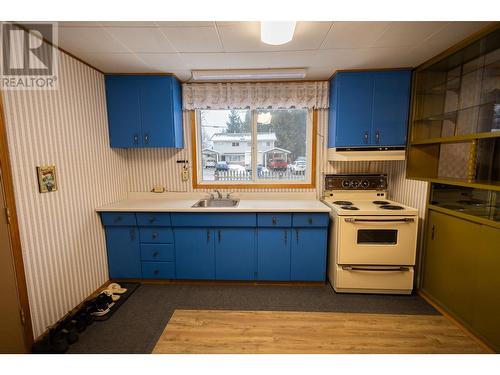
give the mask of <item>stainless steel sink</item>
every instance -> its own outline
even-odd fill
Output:
[[[239,203],[239,199],[201,199],[192,206],[194,208],[198,208],[219,207],[236,207]]]

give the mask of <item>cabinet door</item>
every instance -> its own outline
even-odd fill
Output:
[[[178,279],[215,279],[215,273],[214,233],[213,229],[202,228],[174,228],[176,274]]]
[[[373,81],[372,73],[368,72],[346,72],[344,73],[339,73],[337,78],[338,92],[338,99],[335,143],[335,147],[362,146],[370,145],[370,132],[372,121]]]
[[[215,252],[216,264],[216,279],[221,280],[251,280],[255,278],[256,267],[255,262],[255,246],[256,228],[224,228],[215,230],[216,238]]]
[[[140,248],[139,243],[139,235],[136,227],[105,227],[106,235],[109,276],[111,279],[116,278],[141,278]]]
[[[144,76],[141,80],[141,107],[142,129],[142,142],[144,147],[174,147],[174,142],[173,109],[172,102],[172,90],[171,77],[167,76]]]
[[[267,280],[286,281],[290,280],[290,267],[291,245],[291,237],[292,231],[288,228],[259,228],[257,235],[258,240],[257,245],[258,252],[257,253],[257,278],[260,280]]]
[[[467,323],[471,323],[473,312],[473,301],[477,254],[475,250],[478,244],[478,239],[474,234],[479,234],[481,225],[438,212],[429,211],[424,268],[423,289],[447,308],[451,312],[457,315]]]
[[[300,281],[325,281],[326,265],[327,228],[319,228],[315,229],[309,228],[294,228],[292,232],[291,263],[291,280]]]
[[[497,351],[500,351],[500,274],[499,270],[500,260],[500,230],[482,224],[480,232],[471,233],[470,236],[479,240],[473,251],[477,260],[477,279],[475,290],[473,303],[474,305],[473,326],[481,336],[485,338]]]
[[[118,76],[106,76],[106,94],[110,143],[111,147],[124,148],[140,147],[141,143],[141,122],[140,91],[139,82],[136,77]]]
[[[406,138],[410,97],[410,93],[411,71],[404,70],[398,71],[373,72],[373,119],[371,133],[371,145],[392,146],[404,146],[406,143]]]

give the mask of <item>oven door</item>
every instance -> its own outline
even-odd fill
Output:
[[[343,265],[414,265],[415,261],[418,217],[392,216],[360,216],[356,217],[339,217],[338,242],[339,240],[337,263]]]

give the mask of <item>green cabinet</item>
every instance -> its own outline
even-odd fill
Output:
[[[426,238],[423,281],[422,289],[449,312],[495,348],[500,351],[500,283],[500,229],[466,220],[440,212],[429,210]]]

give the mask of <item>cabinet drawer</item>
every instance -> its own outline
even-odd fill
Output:
[[[171,226],[170,214],[168,213],[136,213],[138,226]]]
[[[107,212],[103,212],[105,213],[101,213],[102,222],[104,226],[136,226],[136,218],[134,213]]]
[[[173,244],[140,244],[141,252],[141,261],[174,261],[174,248]]]
[[[290,227],[292,222],[292,214],[282,214],[264,213],[262,214],[258,214],[257,217],[258,227]]]
[[[172,262],[142,262],[142,279],[175,279],[175,264]]]
[[[173,233],[171,228],[159,227],[140,227],[140,239],[141,243],[173,243]]]
[[[326,213],[298,213],[293,215],[293,227],[327,227],[329,222],[329,215]]]
[[[177,227],[256,227],[256,213],[172,213],[172,226]]]

